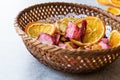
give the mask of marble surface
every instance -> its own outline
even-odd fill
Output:
[[[20,11],[29,6],[39,3],[50,2],[57,1],[61,2],[64,1],[66,2],[81,3],[96,6],[101,8],[103,9],[107,8],[105,6],[97,4],[96,0],[0,0],[0,39],[0,80],[120,80],[120,58],[115,61],[114,63],[102,70],[94,73],[86,74],[75,74],[65,73],[58,71],[52,69],[45,66],[37,61],[26,49],[21,39],[16,33],[14,27],[14,20],[17,15],[19,12]]]

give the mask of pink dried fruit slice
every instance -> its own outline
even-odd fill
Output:
[[[66,44],[61,43],[59,44],[58,45],[58,46],[64,49],[66,48]]]
[[[61,34],[61,35],[65,35],[66,30],[68,26],[68,22],[70,21],[74,21],[75,18],[71,17],[66,17],[60,20],[56,21],[55,25],[57,28],[57,32]]]
[[[80,39],[81,33],[81,29],[80,31],[79,27],[71,22],[69,22],[68,25],[68,27],[66,31],[65,37],[68,38],[76,39]]]
[[[108,39],[106,38],[102,38],[102,41],[107,44],[109,43]]]
[[[103,48],[101,49],[108,49],[109,48],[108,44],[107,44],[102,41],[101,40],[98,44]]]
[[[42,43],[51,45],[55,44],[55,38],[54,37],[50,35],[45,33],[41,33],[38,38],[38,41],[42,42]]]

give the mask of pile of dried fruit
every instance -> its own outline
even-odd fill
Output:
[[[115,15],[120,15],[120,0],[97,0],[98,3],[101,4],[109,6],[106,10],[111,13]]]
[[[111,32],[109,37],[106,37],[106,27],[104,22],[100,19],[96,17],[88,16],[87,17],[81,18],[76,18],[70,17],[64,18],[60,20],[55,22],[56,23],[50,23],[36,22],[32,22],[27,25],[25,29],[25,32],[30,36],[37,39],[39,41],[45,44],[51,45],[55,45],[60,47],[63,48],[69,49],[71,50],[75,49],[80,50],[95,50],[106,49],[119,46],[120,44],[120,33],[118,31],[114,30]]]

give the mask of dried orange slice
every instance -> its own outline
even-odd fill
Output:
[[[75,19],[72,17],[68,17],[64,18],[56,22],[55,25],[57,28],[59,33],[63,35],[64,35],[67,28],[68,24],[69,21],[73,21]]]
[[[110,34],[109,38],[109,42],[112,47],[116,47],[120,45],[120,34],[117,30],[113,30]]]
[[[37,38],[41,32],[46,33],[51,35],[55,33],[56,29],[54,25],[52,24],[46,23],[34,22],[30,22],[32,23],[28,23],[25,29],[25,32],[30,36],[34,38]]]
[[[110,4],[109,0],[97,0],[97,1],[99,4],[108,5]]]
[[[88,16],[89,17],[82,18],[75,20],[75,22],[74,23],[80,27],[81,27],[81,22],[82,20],[86,20],[87,21],[87,25],[85,34],[83,40],[83,42],[78,41],[74,39],[70,39],[71,41],[72,42],[77,45],[81,46],[86,45],[90,45],[94,44],[98,42],[102,39],[105,34],[106,30],[105,25],[102,20],[96,17]]]
[[[107,11],[115,15],[120,15],[120,9],[118,8],[113,7],[109,7],[108,6]]]
[[[116,7],[120,8],[120,0],[109,0],[110,4]]]

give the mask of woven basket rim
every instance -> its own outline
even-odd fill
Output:
[[[21,14],[27,11],[30,11],[28,10],[36,6],[42,5],[46,6],[44,5],[53,4],[61,4],[70,5],[77,6],[81,6],[92,9],[105,15],[106,16],[107,16],[119,22],[120,22],[120,17],[118,17],[114,15],[111,15],[113,14],[106,12],[108,11],[102,10],[102,9],[97,7],[84,4],[71,3],[65,2],[50,2],[46,3],[42,3],[33,5],[26,8],[19,12],[16,18],[15,17],[15,21],[14,25],[17,31],[17,32],[22,38],[23,40],[26,36],[27,37],[33,40],[34,41],[39,43],[38,40],[36,40],[33,38],[29,36],[23,31],[19,28],[21,26],[18,26],[18,20]],[[83,56],[94,55],[95,54],[96,55],[101,55],[103,51],[104,52],[106,52],[104,54],[109,52],[112,51],[113,51],[113,52],[117,50],[117,51],[120,50],[120,46],[108,49],[96,50],[88,50],[90,51],[83,50],[77,51],[79,50],[74,50],[72,51],[68,49],[64,49],[59,47],[55,45],[49,45],[47,46],[52,46],[62,49],[64,51],[71,51],[72,53],[77,52],[74,54],[78,54]],[[97,51],[97,54],[96,53]]]
[[[93,6],[85,4],[72,3],[68,2],[49,2],[45,3],[41,3],[32,5],[28,7],[27,7],[19,12],[16,18],[16,21],[18,19],[23,12],[30,11],[28,10],[36,6],[42,5],[46,6],[44,5],[55,4],[63,4],[77,6],[83,6],[87,8],[89,8],[104,14],[105,15],[115,20],[120,22],[120,17],[119,17],[108,12],[102,9],[95,6]]]

